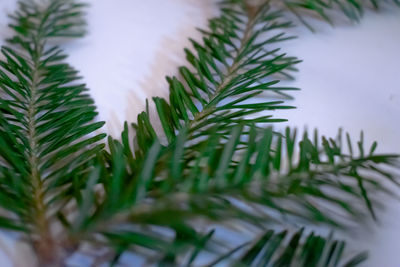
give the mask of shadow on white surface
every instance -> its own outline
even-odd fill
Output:
[[[324,134],[335,136],[340,126],[356,137],[364,129],[367,141],[377,140],[380,144],[379,151],[400,153],[400,118],[400,11],[394,10],[380,14],[368,13],[359,25],[332,27],[321,27],[318,33],[314,34],[299,28],[299,38],[284,44],[283,50],[304,60],[299,66],[299,73],[295,74],[297,80],[289,85],[303,88],[294,94],[296,99],[290,103],[299,109],[275,112],[276,117],[288,118],[290,122],[277,126],[281,129],[287,125],[310,129],[317,128]],[[166,75],[173,75],[177,73],[176,67],[184,63],[183,48],[189,45],[187,37],[199,37],[194,27],[205,27],[207,18],[214,14],[213,1],[161,0],[133,1],[129,0],[92,0],[88,15],[90,34],[81,40],[77,40],[66,47],[70,63],[81,72],[99,108],[100,120],[107,120],[105,131],[118,137],[125,120],[134,121],[138,113],[144,109],[145,99],[154,96],[167,96]],[[379,230],[373,233],[367,233],[353,244],[357,247],[371,249],[370,260],[366,266],[400,267],[400,202],[388,203],[388,209],[381,217],[381,224]],[[2,42],[9,32],[6,27],[8,19],[4,15],[0,19],[0,31]],[[0,2],[0,11],[8,13],[16,6],[14,0]],[[10,260],[0,250],[0,258],[1,266],[11,266]],[[6,247],[16,255],[18,248],[11,242],[7,241]]]

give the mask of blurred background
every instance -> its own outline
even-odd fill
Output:
[[[300,87],[301,91],[293,93],[294,99],[288,104],[296,106],[296,110],[283,110],[275,113],[275,117],[288,118],[288,122],[275,126],[280,129],[288,125],[311,129],[318,128],[320,133],[334,137],[340,127],[355,137],[364,130],[366,142],[378,141],[378,152],[400,153],[400,9],[385,9],[378,13],[367,12],[359,24],[348,23],[341,21],[334,28],[322,22],[314,23],[317,31],[313,34],[301,25],[291,32],[299,37],[282,45],[282,50],[303,60],[295,76],[296,80],[285,83],[291,86]],[[208,18],[218,14],[215,0],[86,0],[90,5],[88,9],[88,36],[63,46],[69,55],[69,62],[80,71],[89,88],[99,110],[99,119],[107,122],[104,130],[118,138],[124,121],[134,122],[137,114],[145,108],[145,99],[154,96],[166,96],[168,92],[165,76],[177,74],[177,66],[185,64],[183,48],[189,46],[188,37],[200,39],[195,27],[206,27]],[[370,258],[366,267],[400,267],[400,202],[391,199],[386,210],[382,211],[378,227],[355,237],[351,237],[350,244],[359,250],[370,249]],[[29,266],[29,249],[14,240],[12,235],[2,234],[0,240],[0,266]],[[7,14],[14,11],[16,0],[1,0],[0,5],[0,43],[3,44],[6,37],[10,36]]]

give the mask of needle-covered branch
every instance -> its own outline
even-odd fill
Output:
[[[24,231],[32,241],[42,264],[58,264],[60,253],[57,249],[63,241],[58,239],[52,231],[55,220],[55,210],[60,209],[71,194],[67,193],[88,171],[87,163],[105,146],[98,143],[105,135],[92,134],[102,126],[103,122],[94,123],[93,120],[97,113],[84,85],[76,82],[79,78],[76,71],[64,62],[65,56],[60,48],[50,44],[54,38],[82,36],[82,4],[72,1],[57,0],[38,3],[31,1],[21,1],[17,12],[11,16],[13,23],[9,25],[16,33],[1,50],[4,58],[0,63],[0,206],[7,211],[0,221],[0,227]]]

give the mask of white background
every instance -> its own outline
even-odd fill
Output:
[[[290,103],[299,109],[276,113],[278,117],[288,118],[290,122],[277,126],[281,128],[287,125],[313,129],[317,127],[321,133],[334,137],[340,126],[356,137],[364,129],[367,142],[378,140],[380,152],[400,153],[400,10],[390,9],[378,14],[368,12],[359,25],[342,23],[334,28],[327,25],[318,27],[318,32],[313,34],[303,28],[296,29],[299,38],[283,45],[283,50],[304,60],[299,66],[299,72],[291,86],[301,87],[302,91],[293,93],[296,99]],[[145,99],[155,95],[167,96],[167,88],[164,77],[176,73],[176,66],[184,63],[183,48],[189,45],[187,37],[200,37],[194,27],[205,27],[207,18],[217,13],[213,1],[209,0],[87,0],[91,5],[88,11],[89,34],[85,38],[71,42],[65,46],[69,56],[69,62],[81,72],[99,108],[100,119],[108,121],[104,130],[117,137],[125,120],[134,121],[137,113],[143,110]],[[386,210],[381,212],[379,229],[372,231],[365,231],[363,235],[351,236],[358,249],[371,249],[370,259],[365,266],[376,267],[400,267],[400,203],[390,199]],[[0,266],[11,266],[12,260],[22,266],[31,266],[28,249],[19,243],[12,242],[12,236],[6,234],[0,241]],[[15,6],[15,0],[2,0],[0,4],[0,38],[2,42],[10,33],[7,28],[8,19],[4,14],[12,12]]]

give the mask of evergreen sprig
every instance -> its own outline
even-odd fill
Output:
[[[193,41],[194,52],[185,50],[190,67],[179,67],[181,77],[166,78],[170,85],[169,101],[159,98],[154,99],[158,115],[166,138],[158,137],[150,121],[149,108],[138,116],[138,123],[133,125],[135,130],[134,148],[132,148],[127,124],[122,135],[122,143],[109,139],[110,154],[106,155],[109,163],[100,168],[104,173],[98,170],[96,182],[109,176],[103,183],[106,197],[93,198],[82,214],[90,215],[83,219],[85,228],[99,229],[94,234],[101,233],[122,251],[126,248],[140,254],[140,246],[160,251],[159,245],[151,247],[150,243],[164,243],[164,249],[176,243],[193,245],[204,236],[193,225],[192,221],[200,218],[225,222],[233,220],[263,228],[276,223],[280,214],[286,220],[293,217],[315,223],[320,222],[343,226],[343,217],[350,216],[354,219],[365,214],[356,200],[361,200],[372,217],[376,218],[371,192],[375,190],[387,190],[380,181],[383,176],[397,184],[396,178],[379,167],[382,163],[393,164],[394,155],[375,155],[376,143],[369,150],[365,149],[362,138],[358,144],[359,152],[357,156],[350,138],[346,136],[349,154],[344,154],[341,136],[337,141],[324,139],[319,143],[317,135],[311,140],[305,135],[296,150],[296,140],[294,132],[289,130],[283,135],[267,130],[262,130],[260,123],[280,121],[263,116],[246,117],[271,108],[290,108],[281,102],[265,102],[249,104],[245,101],[265,91],[281,93],[285,88],[277,87],[272,75],[285,74],[299,61],[290,57],[290,64],[276,65],[276,59],[287,58],[284,54],[275,55],[279,51],[269,47],[273,44],[287,39],[279,31],[292,25],[282,20],[284,13],[274,10],[267,4],[255,7],[240,1],[226,1],[221,4],[221,17],[210,21],[210,30],[201,30],[204,35],[203,44]],[[167,232],[165,236],[150,229],[140,229],[145,225],[159,226]],[[123,227],[128,222],[135,230],[131,232]],[[109,220],[109,228],[104,228],[104,220]],[[172,232],[178,240],[167,236]]]
[[[318,235],[313,232],[306,234],[303,228],[294,233],[288,233],[288,231],[277,232],[269,230],[262,234],[261,237],[252,244],[244,244],[215,259],[212,263],[206,266],[214,266],[230,258],[232,262],[226,263],[230,266],[238,267],[253,266],[273,266],[278,267],[291,266],[306,267],[329,266],[344,266],[348,267],[357,265],[365,260],[367,256],[364,252],[345,259],[343,253],[346,244],[342,241],[333,240],[332,236],[324,237]],[[232,255],[241,251],[240,256],[232,260]]]
[[[305,23],[303,11],[311,11],[329,21],[329,12],[337,8],[354,21],[361,16],[364,6],[378,7],[382,2],[354,0],[293,0],[273,1],[227,0],[220,3],[221,13],[219,18],[211,19],[207,30],[202,30],[202,43],[191,40],[193,49],[185,49],[188,66],[179,67],[179,77],[166,77],[170,87],[169,99],[153,98],[162,131],[158,131],[150,117],[150,108],[139,114],[132,131],[126,123],[120,141],[109,138],[107,150],[101,142],[105,135],[96,133],[103,123],[94,121],[96,111],[84,85],[77,83],[77,72],[64,62],[65,57],[60,48],[51,44],[56,39],[82,36],[83,5],[73,0],[45,0],[41,1],[20,1],[18,12],[11,16],[15,35],[2,50],[5,60],[0,61],[0,203],[1,208],[0,227],[18,231],[34,248],[41,266],[63,266],[71,253],[84,253],[82,246],[87,243],[94,249],[105,249],[103,255],[92,264],[109,262],[115,266],[127,252],[138,254],[149,262],[163,266],[195,266],[206,258],[209,266],[220,264],[235,266],[354,266],[365,259],[364,253],[349,257],[342,241],[312,233],[313,227],[321,225],[343,229],[364,221],[368,215],[377,220],[373,195],[378,192],[391,193],[387,182],[398,186],[398,177],[386,167],[396,167],[397,155],[375,154],[376,143],[367,149],[362,136],[357,144],[339,134],[336,140],[305,134],[298,140],[295,130],[288,128],[282,134],[264,126],[285,120],[272,117],[272,110],[294,108],[270,97],[270,93],[289,98],[288,91],[297,89],[279,86],[279,79],[290,77],[299,60],[282,53],[278,48],[281,42],[293,38],[284,34],[293,24],[282,7],[298,16]],[[261,236],[244,244],[229,244],[213,230],[216,226],[237,231],[242,228],[252,229]],[[254,96],[261,96],[269,100],[254,102]]]
[[[272,115],[261,115],[261,111],[294,108],[286,105],[281,101],[266,101],[255,103],[248,103],[249,99],[266,92],[282,94],[289,90],[297,90],[293,88],[275,86],[278,82],[277,75],[288,75],[287,71],[294,70],[294,65],[300,61],[281,52],[278,48],[270,49],[269,45],[281,42],[293,38],[284,34],[284,30],[294,25],[280,18],[281,12],[271,10],[269,5],[263,5],[255,12],[251,11],[249,6],[237,8],[243,4],[222,3],[222,12],[221,17],[210,20],[209,30],[200,30],[203,34],[203,45],[191,39],[195,51],[184,49],[190,68],[183,66],[178,69],[182,79],[175,77],[166,77],[170,87],[169,101],[158,97],[153,98],[164,133],[168,143],[173,143],[180,129],[187,128],[191,138],[206,136],[209,128],[217,125],[218,131],[227,133],[237,124],[245,124],[281,122],[286,120],[272,118]],[[139,114],[137,122],[134,126],[136,137],[135,153],[137,157],[142,156],[157,138],[156,132],[150,122],[148,110]]]
[[[64,62],[65,56],[60,48],[51,44],[52,39],[66,37],[77,37],[82,35],[82,4],[73,1],[55,0],[38,4],[32,1],[19,2],[19,10],[10,17],[14,20],[10,26],[16,33],[1,50],[4,60],[0,61],[0,111],[0,182],[0,206],[6,211],[0,221],[2,228],[24,231],[28,239],[32,242],[41,261],[46,262],[58,257],[57,242],[63,242],[55,236],[52,230],[56,211],[63,208],[69,196],[64,193],[74,187],[77,179],[84,177],[87,171],[86,163],[105,147],[97,142],[104,138],[104,134],[93,134],[105,123],[101,122],[95,123],[91,122],[97,114],[92,100],[87,93],[85,85],[77,83],[77,72]]]
[[[271,3],[292,13],[299,19],[299,21],[311,30],[314,31],[313,27],[307,20],[304,15],[304,13],[315,15],[333,25],[334,23],[333,18],[335,13],[339,12],[352,21],[358,22],[362,17],[366,8],[378,10],[390,2],[400,7],[400,0],[271,0]]]
[[[141,254],[143,248],[164,253],[178,255],[174,257],[178,266],[182,264],[179,259],[204,238],[199,226],[218,223],[228,227],[250,227],[261,230],[279,225],[296,225],[325,224],[337,227],[351,227],[354,220],[358,224],[364,220],[368,214],[375,218],[374,204],[376,200],[371,197],[377,191],[386,191],[385,178],[398,185],[396,177],[385,171],[385,165],[393,165],[396,155],[374,155],[375,144],[366,151],[362,139],[358,142],[359,152],[353,151],[353,143],[348,139],[350,154],[345,154],[340,134],[337,140],[320,139],[317,134],[311,139],[305,133],[297,148],[296,133],[288,129],[283,137],[268,129],[258,132],[255,127],[251,128],[248,140],[244,142],[240,140],[244,131],[239,125],[229,134],[214,133],[209,135],[209,139],[198,144],[195,157],[190,153],[194,148],[188,145],[188,131],[181,131],[173,145],[163,146],[157,142],[153,144],[139,168],[140,174],[132,173],[123,147],[119,142],[110,140],[109,146],[112,156],[110,163],[111,169],[104,165],[96,170],[87,186],[88,191],[95,182],[103,180],[105,196],[91,196],[81,203],[78,232],[87,234],[86,239],[114,247],[121,252],[126,250]],[[204,249],[215,246],[215,240],[209,239]],[[184,155],[193,159],[188,161]]]

